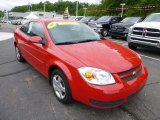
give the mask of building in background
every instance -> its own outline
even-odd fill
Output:
[[[6,12],[5,15],[4,19],[9,20],[11,20],[22,19],[30,14],[30,12],[24,12],[26,13],[18,12]],[[48,18],[61,17],[59,16],[63,17],[63,15],[59,15],[54,12],[45,12],[45,18]],[[44,18],[44,12],[40,11],[33,11],[32,13],[39,17],[40,18]]]

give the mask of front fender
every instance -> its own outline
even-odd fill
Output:
[[[72,67],[68,65],[68,66],[63,63],[59,61],[53,61],[55,62],[50,65],[51,66],[55,66],[61,70],[65,75],[69,81],[72,80],[71,70],[74,69]]]

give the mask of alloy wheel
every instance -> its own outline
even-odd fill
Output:
[[[53,78],[53,83],[52,81],[53,86],[56,96],[60,99],[64,99],[66,94],[66,90],[64,82],[62,78],[60,78],[62,77],[58,75],[54,75]]]

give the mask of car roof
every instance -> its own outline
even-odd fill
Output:
[[[128,18],[143,18],[141,17],[137,17],[133,16],[135,17],[126,17],[123,19]]]

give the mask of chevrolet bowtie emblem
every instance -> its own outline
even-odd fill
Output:
[[[136,71],[135,71],[131,74],[135,75],[136,73]]]

